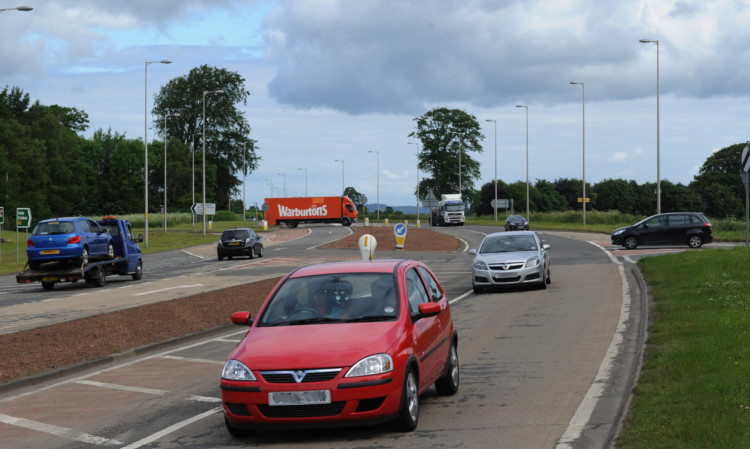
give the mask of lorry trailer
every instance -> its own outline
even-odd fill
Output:
[[[265,213],[268,225],[285,225],[290,228],[294,228],[303,223],[339,223],[344,226],[348,226],[358,221],[358,212],[353,201],[346,196],[334,197],[302,197],[266,198],[265,202],[268,207]]]

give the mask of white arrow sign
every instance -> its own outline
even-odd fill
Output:
[[[201,215],[203,214],[203,207],[204,203],[195,203],[191,206],[191,210],[194,214]],[[216,207],[215,203],[205,203],[206,209],[206,215],[216,215]]]

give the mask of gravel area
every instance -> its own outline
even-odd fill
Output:
[[[280,278],[275,278],[169,301],[160,302],[11,334],[0,335],[0,384],[83,362],[109,356],[147,345],[227,325],[233,312],[243,310],[250,311],[254,317],[264,299]],[[408,228],[402,258],[409,258],[408,251],[454,251],[459,248],[459,242],[454,238],[427,228]],[[358,249],[357,243],[360,236],[366,233],[375,236],[380,250],[392,249],[396,245],[392,227],[352,227],[354,234],[328,245],[328,247]]]

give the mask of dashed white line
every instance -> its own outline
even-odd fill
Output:
[[[203,286],[203,284],[194,284],[190,285],[183,285],[171,287],[145,292],[133,294],[133,296],[141,296],[156,293],[158,293],[174,289],[185,288],[194,288]]]
[[[221,407],[217,407],[210,410],[177,423],[151,435],[124,447],[121,449],[136,449],[153,442],[171,433],[214,414],[219,413],[222,409]]]
[[[117,390],[141,393],[159,396],[163,396],[169,392],[165,390],[161,390],[139,387],[129,386],[117,384],[108,383],[86,380],[74,380],[73,383],[82,384],[97,387]]]
[[[123,442],[76,431],[72,429],[43,423],[31,420],[0,414],[0,422],[32,430],[51,434],[60,437],[85,443],[103,446],[111,446],[124,444]]]

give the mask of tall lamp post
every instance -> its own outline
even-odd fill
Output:
[[[458,155],[459,169],[459,195],[462,195],[462,173],[461,160],[463,140],[463,132],[457,132],[455,131],[450,134],[458,135],[460,140],[459,141],[459,151]]]
[[[420,177],[419,172],[419,154],[420,150],[419,143],[417,142],[408,142],[408,144],[412,144],[417,145],[417,201],[417,224],[419,224],[420,220],[420,190],[419,181]]]
[[[145,239],[144,243],[146,248],[148,248],[149,237],[148,228],[148,222],[149,218],[148,209],[148,148],[147,133],[148,127],[147,123],[148,117],[147,80],[148,66],[155,63],[166,64],[170,64],[173,62],[169,60],[162,60],[158,61],[145,61],[144,104],[144,149],[145,159],[144,172],[145,188],[144,192],[145,222]]]
[[[247,174],[246,170],[247,166],[246,161],[246,142],[243,142],[243,223],[246,219],[246,178]]]
[[[495,206],[493,207],[494,211],[494,221],[497,222],[497,203],[498,199],[497,186],[497,121],[494,119],[486,119],[487,122],[494,122],[495,145],[494,143],[495,149],[495,160],[494,171],[495,169],[494,176],[494,192]]]
[[[17,6],[19,7],[7,8],[0,8],[0,13],[1,13],[5,11],[14,10],[23,11],[25,12],[33,10],[33,8],[28,6]]]
[[[299,168],[299,170],[304,170],[305,174],[305,194],[306,198],[308,196],[307,183],[307,168]]]
[[[344,167],[345,165],[344,160],[333,160],[336,162],[341,162],[342,166],[342,192],[341,194],[343,197],[345,188],[344,185]]]
[[[526,116],[526,218],[528,222],[530,220],[529,197],[529,151],[528,128],[528,105],[516,105],[517,108],[525,108]]]
[[[217,93],[224,93],[224,90],[216,90],[212,91],[204,91],[203,94],[202,104],[203,108],[203,123],[202,138],[203,150],[202,159],[203,165],[202,178],[203,184],[202,189],[203,211],[203,237],[207,236],[206,235],[206,166],[205,162],[206,156],[206,136],[205,138],[206,119],[205,104],[207,95]]]
[[[376,167],[377,171],[377,202],[378,206],[377,208],[376,219],[379,220],[379,211],[380,207],[379,196],[379,151],[375,150],[368,150],[368,153],[375,153],[377,158],[377,163]]]
[[[277,173],[277,175],[279,175],[283,177],[283,190],[282,188],[283,196],[286,197],[287,195],[286,191],[285,178],[285,174],[281,173]]]
[[[659,40],[654,40],[642,39],[638,42],[645,43],[655,43],[657,50],[657,214],[661,213],[661,200],[660,177],[660,117],[659,100],[660,96],[659,69]]]
[[[582,191],[583,195],[582,202],[583,207],[582,208],[583,216],[582,214],[583,226],[586,226],[586,198],[585,155],[585,91],[584,82],[572,82],[571,80],[570,85],[581,85],[582,89],[582,146],[582,152],[583,182]]]
[[[164,176],[164,228],[165,234],[167,231],[167,140],[168,136],[167,125],[167,118],[171,116],[180,116],[180,113],[167,113],[164,117]]]

